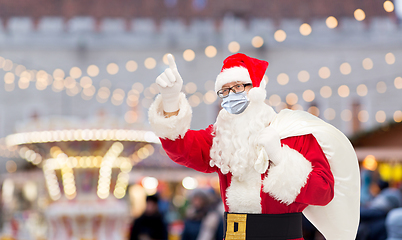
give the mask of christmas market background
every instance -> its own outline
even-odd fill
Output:
[[[155,79],[167,66],[167,54],[172,53],[184,81],[183,91],[193,109],[192,129],[202,129],[214,122],[221,106],[214,89],[214,82],[225,58],[233,53],[242,52],[270,63],[264,79],[267,83],[267,102],[277,111],[287,108],[308,111],[333,125],[348,136],[355,148],[362,171],[369,174],[369,186],[381,180],[394,187],[400,186],[402,179],[402,31],[402,1],[348,0],[326,2],[309,0],[298,1],[230,0],[217,1],[199,0],[132,0],[96,1],[0,0],[0,188],[1,202],[0,239],[127,239],[130,223],[144,212],[146,196],[158,193],[162,202],[161,207],[169,224],[169,239],[180,239],[183,219],[189,196],[194,189],[209,189],[219,193],[218,175],[199,173],[176,164],[168,158],[148,122],[147,111],[158,93]]]

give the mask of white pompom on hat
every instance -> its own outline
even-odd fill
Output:
[[[220,90],[224,84],[237,81],[245,83],[252,83],[254,87],[259,87],[268,66],[268,62],[254,58],[252,58],[246,55],[241,53],[237,53],[226,58],[223,63],[224,64],[222,68],[221,73],[217,76],[215,84],[215,90],[216,92]]]

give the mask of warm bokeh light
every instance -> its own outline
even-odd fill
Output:
[[[303,23],[299,28],[300,33],[304,36],[309,36],[307,35],[311,34],[312,30],[311,26],[307,23]]]
[[[349,96],[350,92],[349,87],[346,85],[341,85],[338,89],[338,94],[339,96],[344,98]]]
[[[341,119],[346,122],[347,122],[351,121],[352,117],[352,113],[351,110],[347,109],[344,109],[341,113]]]
[[[393,12],[394,10],[394,6],[393,2],[392,2],[388,0],[384,2],[383,5],[385,11],[388,12]]]
[[[133,60],[129,60],[126,64],[125,66],[127,71],[130,72],[135,72],[137,70],[138,66],[137,62],[136,62]]]
[[[65,75],[65,72],[61,69],[55,69],[53,73],[53,77],[55,80],[59,80],[64,79]]]
[[[394,64],[396,59],[395,58],[394,54],[392,53],[387,53],[385,56],[385,60],[387,64],[391,65]]]
[[[303,111],[304,109],[302,108],[304,107],[299,104],[296,104],[292,106],[291,109],[294,110],[299,110]]]
[[[76,81],[75,79],[71,77],[68,77],[64,79],[64,86],[69,89],[70,89],[76,86]]]
[[[349,63],[345,62],[346,63],[342,63],[340,66],[340,71],[343,75],[347,75],[351,73],[352,69],[351,70],[351,65]]]
[[[364,11],[361,9],[356,9],[354,12],[354,16],[357,21],[361,21],[365,19],[366,16]]]
[[[81,78],[80,82],[80,86],[84,88],[88,88],[92,86],[92,79],[89,77],[85,76]]]
[[[358,84],[356,91],[358,95],[362,97],[367,95],[368,91],[368,89],[366,85],[364,84],[360,84],[359,86]]]
[[[119,70],[119,68],[117,64],[115,63],[109,63],[106,68],[106,69],[108,73],[108,74],[113,75],[117,74]]]
[[[207,46],[205,49],[205,55],[210,58],[212,58],[216,56],[217,54],[217,50],[214,46],[210,45],[211,46]]]
[[[89,99],[84,97],[86,99],[84,100],[89,100],[94,95],[96,91],[95,87],[91,85],[91,86],[88,87],[83,89],[82,94],[86,96],[86,97],[90,97]]]
[[[400,110],[398,110],[394,112],[393,117],[394,121],[397,122],[401,122],[402,120],[402,111]]]
[[[303,70],[299,72],[298,75],[298,80],[301,82],[306,82],[310,79],[310,75],[307,71]]]
[[[324,98],[328,98],[332,96],[332,91],[331,87],[327,86],[323,86],[320,90],[320,95]]]
[[[26,71],[26,67],[22,65],[18,65],[15,69],[14,71],[16,75],[16,76],[20,76],[21,73],[25,71]]]
[[[194,94],[188,98],[189,103],[191,107],[197,107],[201,102],[202,97],[201,99],[197,94]]]
[[[386,92],[387,88],[387,86],[385,82],[381,81],[376,84],[376,89],[378,93],[382,93],[381,94]]]
[[[6,59],[3,66],[3,70],[6,71],[11,71],[14,65],[12,61],[10,59]]]
[[[16,172],[17,170],[17,164],[12,160],[10,160],[6,162],[6,168],[7,172],[12,173]]]
[[[270,105],[273,106],[278,106],[281,102],[281,97],[279,95],[275,94],[274,94],[270,96],[269,101]]]
[[[136,122],[138,118],[138,114],[134,111],[130,110],[131,111],[127,111],[124,118],[126,119],[124,120],[128,123],[134,123]]]
[[[370,58],[366,58],[362,61],[362,65],[365,70],[369,70],[373,68],[373,62]]]
[[[402,77],[396,77],[394,81],[394,85],[396,89],[402,89]]]
[[[145,177],[141,182],[143,187],[146,189],[156,189],[158,187],[159,183],[159,182],[156,178],[152,177]]]
[[[98,92],[97,96],[98,95],[100,99],[102,99],[107,100],[109,97],[111,93],[109,88],[105,87],[100,87],[102,88],[99,88]]]
[[[274,34],[274,37],[277,42],[281,42],[285,41],[285,40],[287,36],[285,31],[281,30],[277,30]]]
[[[130,107],[134,107],[138,105],[139,100],[139,96],[136,94],[134,94],[130,91],[126,100],[127,105]]]
[[[380,123],[381,123],[385,122],[386,118],[386,113],[384,111],[380,110],[379,112],[378,110],[375,116],[376,121]]]
[[[81,69],[77,67],[73,67],[72,69],[71,67],[69,74],[72,78],[77,79],[81,77],[82,73]]]
[[[18,85],[20,89],[26,89],[28,88],[30,83],[28,79],[24,78],[21,77],[18,82]]]
[[[189,177],[185,177],[182,181],[182,185],[185,189],[190,190],[194,189],[198,187],[198,182],[195,178]]]
[[[87,70],[87,74],[91,77],[96,77],[99,73],[99,67],[98,67],[95,65],[92,65],[88,66]]]
[[[7,72],[4,76],[4,80],[6,84],[9,84],[14,83],[15,77],[14,73],[10,72]]]
[[[205,94],[203,99],[206,104],[211,104],[216,101],[217,97],[217,94],[213,91],[211,90],[206,93]]]
[[[326,23],[327,27],[332,29],[338,26],[338,21],[335,17],[331,16],[330,16],[326,19]]]
[[[286,96],[286,100],[287,104],[292,105],[296,104],[298,101],[298,96],[294,93],[290,93]]]
[[[188,94],[192,94],[196,92],[197,90],[197,85],[195,83],[191,82],[190,82],[186,84],[184,88],[185,90]]]
[[[361,122],[367,122],[369,118],[369,114],[367,110],[361,110],[358,114],[358,120]]]
[[[374,156],[372,155],[367,155],[363,161],[362,166],[363,164],[363,167],[367,169],[367,170],[374,171],[377,169],[378,164]]]
[[[316,116],[318,117],[320,113],[319,108],[315,106],[312,106],[308,108],[307,112],[311,113],[311,114]]]
[[[285,73],[280,73],[277,77],[277,82],[281,85],[286,85],[289,81],[289,76]]]
[[[240,44],[238,42],[234,41],[230,42],[228,45],[228,49],[231,53],[235,53],[240,51]]]
[[[311,90],[305,90],[303,93],[303,99],[307,102],[312,102],[315,98],[315,93]]]
[[[327,67],[321,67],[319,70],[318,75],[319,73],[319,75],[322,79],[326,79],[330,77],[331,73],[329,68]]]
[[[193,61],[195,58],[195,52],[193,50],[189,49],[185,50],[183,53],[183,57],[185,61]]]
[[[147,69],[153,69],[155,68],[157,63],[155,59],[151,57],[150,57],[146,59],[145,58],[144,65]]]
[[[252,46],[256,48],[259,48],[263,46],[264,42],[263,38],[260,36],[255,36],[254,38],[253,36],[252,42]]]
[[[331,108],[327,108],[324,112],[324,117],[328,120],[333,120],[335,118],[336,114],[335,110]]]

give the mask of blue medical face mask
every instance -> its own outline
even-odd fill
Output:
[[[228,96],[224,98],[221,104],[222,107],[227,111],[232,114],[239,114],[243,112],[247,107],[249,103],[249,101],[247,97],[247,92],[245,91],[240,93],[236,93],[230,92]]]

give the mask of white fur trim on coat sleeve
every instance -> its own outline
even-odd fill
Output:
[[[192,110],[186,98],[184,93],[180,93],[179,106],[179,112],[177,116],[172,116],[168,118],[164,118],[162,99],[161,95],[158,95],[157,97],[150,107],[148,114],[149,120],[152,128],[154,132],[158,137],[163,138],[167,138],[171,140],[174,140],[185,135],[190,126],[192,115]]]
[[[283,145],[282,150],[282,158],[277,165],[273,165],[268,169],[268,173],[263,182],[263,191],[270,194],[274,198],[279,201],[287,205],[293,203],[299,194],[302,187],[306,184],[309,175],[312,170],[311,162],[306,159],[302,154],[286,145]]]

